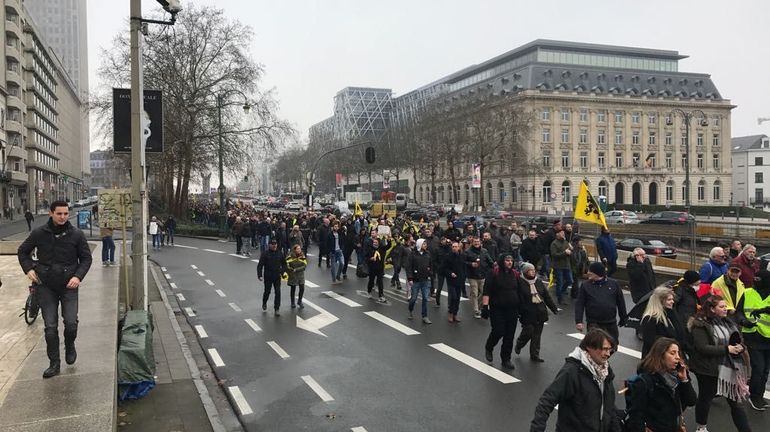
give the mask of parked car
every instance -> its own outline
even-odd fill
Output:
[[[658,240],[652,240],[628,238],[617,242],[617,249],[627,251],[632,251],[638,247],[643,249],[647,255],[676,259],[677,255],[677,251],[674,247],[667,245],[662,241]]]
[[[286,204],[285,209],[291,211],[300,211],[303,209],[303,205],[301,203],[297,202],[290,202]]]
[[[631,211],[621,210],[612,210],[605,213],[605,219],[608,224],[637,224],[641,222],[637,214]]]
[[[513,215],[511,212],[500,210],[490,210],[483,214],[482,216],[487,219],[508,220],[513,219]]]
[[[653,213],[648,219],[640,221],[641,224],[656,224],[683,225],[688,223],[688,221],[694,221],[695,217],[687,212],[671,211],[662,211],[664,212]]]
[[[527,231],[533,229],[537,232],[541,232],[546,229],[551,227],[556,220],[561,220],[561,216],[555,215],[540,215],[538,216],[534,216],[529,218],[522,223],[522,227]]]

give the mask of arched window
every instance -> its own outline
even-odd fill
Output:
[[[673,202],[674,200],[674,182],[673,180],[669,180],[666,184],[666,202]]]
[[[721,182],[720,180],[716,180],[713,185],[713,202],[717,202],[721,201]]]
[[[648,200],[650,205],[654,205],[658,204],[658,186],[656,182],[651,182],[649,185],[648,190],[649,194]]]
[[[504,203],[505,201],[505,189],[504,185],[502,181],[501,180],[498,184],[498,189],[499,201],[500,203]]]
[[[606,198],[608,195],[608,185],[606,181],[602,179],[599,183],[598,190],[598,194],[599,196],[603,196]]]
[[[511,202],[514,203],[518,202],[518,194],[517,185],[515,181],[510,181],[510,186]]]
[[[624,184],[620,182],[615,184],[615,204],[623,204],[624,202]]]
[[[550,203],[551,201],[551,197],[552,185],[550,181],[547,180],[543,183],[542,188],[542,199],[543,203]]]
[[[697,193],[698,201],[705,201],[706,197],[705,196],[705,188],[706,184],[705,180],[700,180],[697,187]]]
[[[562,183],[561,188],[562,202],[565,203],[571,203],[572,200],[571,195],[571,190],[570,183],[567,179]]]

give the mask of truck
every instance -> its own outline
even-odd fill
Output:
[[[363,208],[369,207],[372,202],[372,192],[346,192],[345,198],[350,207],[354,206],[356,202]]]
[[[386,202],[376,202],[372,204],[369,214],[373,217],[378,218],[384,215],[389,218],[396,218],[396,204],[392,202],[388,203]]]

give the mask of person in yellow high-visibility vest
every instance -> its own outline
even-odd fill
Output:
[[[748,348],[751,368],[751,376],[749,382],[749,402],[754,410],[763,411],[767,409],[768,403],[763,397],[770,372],[770,271],[763,269],[755,274],[754,287],[746,290],[742,300],[738,305],[738,310],[743,317],[743,326],[742,330],[744,341]]]
[[[735,313],[736,307],[744,295],[745,287],[743,283],[740,279],[741,269],[738,265],[731,264],[727,272],[713,281],[711,288],[711,294],[718,295],[724,299],[727,307],[728,313],[731,315]]]

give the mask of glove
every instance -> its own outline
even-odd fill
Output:
[[[741,324],[743,328],[753,328],[757,326],[757,323],[747,320],[743,320]]]
[[[489,306],[487,305],[483,305],[481,311],[481,317],[484,319],[489,319]]]
[[[765,314],[770,313],[770,308],[766,307],[764,308],[756,309],[751,312],[750,314],[753,318],[758,319],[760,314]]]

